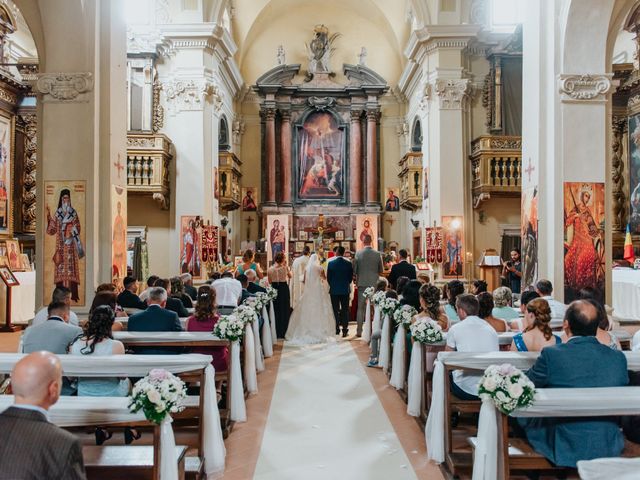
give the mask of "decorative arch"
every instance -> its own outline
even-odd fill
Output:
[[[40,71],[45,71],[46,65],[46,56],[44,32],[40,10],[37,0],[13,0],[15,4],[22,14],[27,24],[33,38],[37,52]]]

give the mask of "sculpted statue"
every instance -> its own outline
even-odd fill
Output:
[[[340,37],[339,32],[329,36],[328,28],[323,25],[317,25],[314,29],[314,37],[310,43],[304,45],[306,46],[309,59],[309,73],[314,74],[314,73],[323,72],[329,73],[330,71],[329,60],[335,49],[331,47],[335,40]]]
[[[279,45],[277,49],[277,65],[284,65],[285,63],[285,51],[283,45]]]
[[[364,46],[360,48],[362,49],[358,55],[358,64],[362,66],[366,66],[367,49]]]

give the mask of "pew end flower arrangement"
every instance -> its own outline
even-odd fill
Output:
[[[391,319],[394,318],[394,313],[399,307],[399,301],[393,298],[386,298],[379,304],[383,316],[387,316]]]
[[[162,423],[165,417],[173,413],[177,413],[183,410],[182,402],[186,396],[186,388],[183,381],[169,372],[163,369],[152,369],[147,376],[135,383],[129,398],[130,402],[128,406],[129,410],[134,413],[142,410],[148,420],[158,425]]]
[[[444,339],[444,337],[442,329],[438,323],[428,317],[418,317],[410,327],[411,334],[414,341],[424,344],[432,344],[440,342]]]
[[[479,384],[479,397],[483,400],[491,400],[499,411],[507,415],[517,409],[526,408],[532,404],[535,396],[535,386],[522,371],[509,364],[492,365],[487,368]]]
[[[278,294],[277,290],[273,287],[271,286],[267,286],[266,288],[267,292],[266,293],[269,300],[270,301],[275,301],[277,298]]]
[[[406,328],[410,325],[413,318],[418,313],[416,309],[409,305],[404,305],[394,310],[393,317],[396,325],[404,325]]]
[[[240,340],[243,337],[246,323],[247,323],[257,317],[254,310],[250,308],[246,308],[238,312],[236,311],[241,308],[239,306],[232,315],[221,316],[214,328],[213,334],[220,339],[234,341]]]
[[[363,295],[364,299],[369,301],[372,302],[375,291],[375,287],[368,287],[364,290]]]

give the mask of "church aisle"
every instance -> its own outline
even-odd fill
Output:
[[[428,478],[417,476],[362,365],[348,340],[333,345],[302,348],[285,346],[282,356],[274,393],[254,477],[255,480],[316,479],[338,478],[351,480],[400,479]],[[407,455],[420,455],[417,448]]]

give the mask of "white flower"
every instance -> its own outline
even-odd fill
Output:
[[[161,402],[161,396],[155,389],[151,389],[147,394],[149,401],[157,405]]]
[[[496,398],[499,402],[503,403],[507,401],[508,399],[508,398],[502,391],[498,391],[496,394]]]
[[[523,394],[523,387],[521,386],[517,383],[513,384],[509,384],[508,389],[509,394],[512,398],[517,399]]]
[[[482,385],[487,391],[492,392],[496,389],[497,385],[497,383],[493,377],[489,377],[485,378],[482,384]]]

